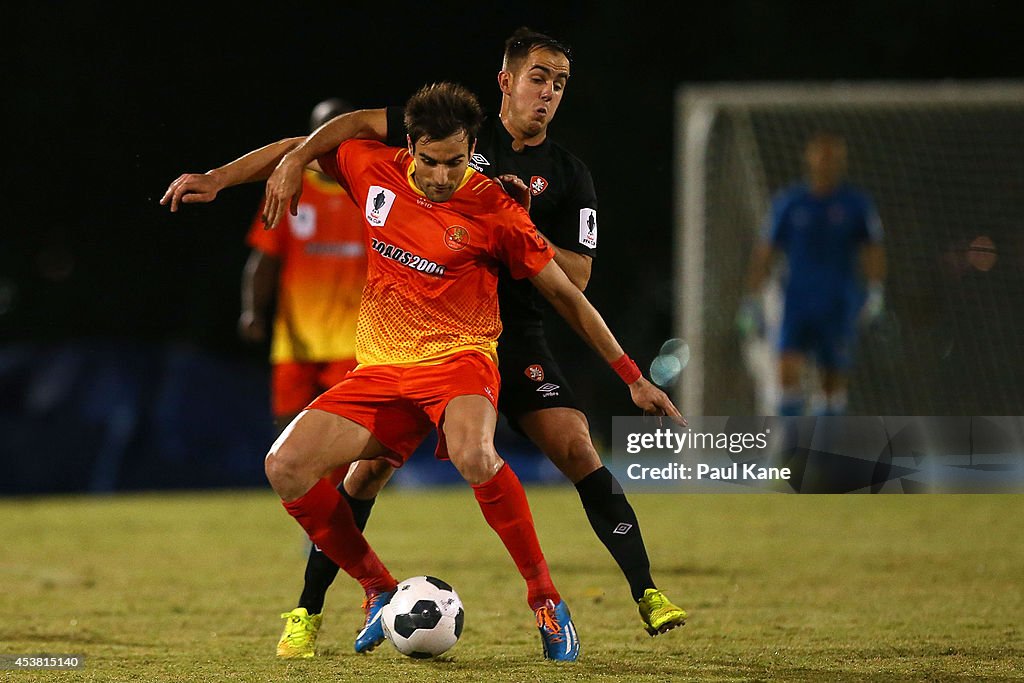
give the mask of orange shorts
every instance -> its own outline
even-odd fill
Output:
[[[358,364],[354,358],[326,362],[283,362],[274,364],[272,370],[272,411],[275,418],[290,417],[300,412],[316,397],[342,380]]]
[[[481,353],[471,351],[457,354],[436,364],[403,366],[378,365],[358,368],[311,403],[308,408],[321,410],[344,417],[364,427],[392,452],[384,457],[392,466],[401,467],[434,426],[438,433],[437,458],[447,459],[448,455],[442,428],[445,408],[452,398],[465,395],[480,395],[486,397],[496,409],[500,383],[499,373],[493,362]]]

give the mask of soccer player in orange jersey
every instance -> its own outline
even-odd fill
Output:
[[[366,254],[362,214],[345,189],[329,176],[307,168],[302,177],[302,198],[295,215],[289,215],[278,230],[268,230],[262,219],[262,209],[248,232],[247,242],[252,248],[242,279],[242,310],[239,322],[240,335],[248,342],[262,342],[269,332],[267,317],[276,297],[276,310],[272,325],[272,410],[278,429],[283,429],[310,401],[342,379],[356,365],[355,337],[360,299],[366,276]],[[352,111],[346,102],[332,98],[316,105],[310,120],[312,131],[338,115]]]
[[[569,611],[554,586],[538,542],[521,484],[493,447],[498,385],[495,348],[501,330],[496,293],[498,264],[503,263],[515,278],[529,278],[555,308],[628,384],[634,403],[647,412],[682,419],[667,396],[643,378],[593,307],[553,260],[553,250],[534,228],[526,212],[494,182],[467,167],[483,117],[475,97],[457,85],[441,84],[422,88],[405,106],[409,149],[399,151],[376,142],[350,140],[319,160],[320,167],[343,183],[362,207],[371,251],[357,334],[359,367],[300,414],[273,444],[265,462],[268,478],[287,508],[319,547],[365,588],[366,622],[356,641],[356,651],[368,651],[384,640],[379,615],[397,584],[363,537],[337,490],[322,478],[329,471],[358,460],[382,457],[400,466],[433,426],[439,432],[438,456],[448,457],[473,489],[486,520],[505,544],[527,584],[527,601],[535,612],[546,659],[575,660],[580,648]],[[182,175],[161,200],[176,205],[196,189],[178,192],[191,178]],[[231,177],[221,188],[268,172],[265,168]],[[209,201],[217,192],[199,191],[188,201]]]

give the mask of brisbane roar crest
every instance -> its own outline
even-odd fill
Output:
[[[524,373],[531,381],[540,382],[544,380],[544,371],[541,365],[537,364],[533,364],[524,369]]]
[[[454,251],[460,251],[470,244],[470,236],[468,231],[465,227],[459,226],[451,226],[446,231],[444,237],[444,242],[447,247]]]

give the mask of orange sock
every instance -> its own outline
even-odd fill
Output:
[[[291,502],[282,502],[285,508],[305,530],[311,541],[332,560],[362,585],[367,594],[393,590],[397,586],[397,582],[382,563],[355,524],[352,511],[336,488],[326,479],[320,479],[305,495]]]
[[[528,598],[531,609],[539,609],[549,598],[556,603],[561,599],[554,586],[537,538],[532,516],[523,487],[512,469],[505,463],[491,480],[472,487],[484,517],[501,539],[527,584]]]

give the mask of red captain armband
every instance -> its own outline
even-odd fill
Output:
[[[611,364],[611,367],[622,380],[627,385],[631,384],[641,377],[642,375],[637,365],[625,352],[620,358]]]

